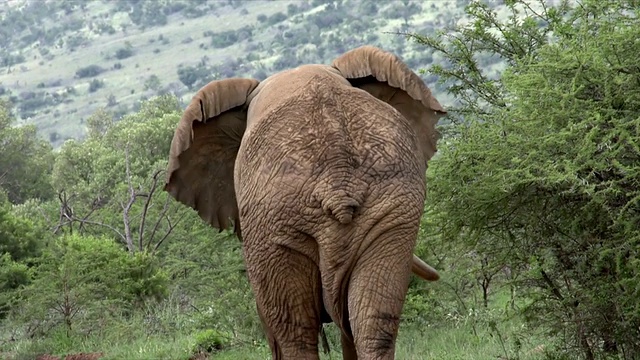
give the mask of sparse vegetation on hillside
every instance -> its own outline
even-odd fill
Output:
[[[113,96],[119,107],[118,115],[134,110],[139,99],[167,93],[175,94],[185,103],[199,87],[214,79],[234,76],[253,77],[262,80],[270,73],[305,63],[327,63],[347,49],[364,44],[377,45],[401,55],[413,69],[428,67],[433,60],[430,51],[419,51],[403,37],[393,33],[410,29],[423,32],[453,24],[461,9],[454,0],[421,4],[417,1],[378,2],[373,0],[307,1],[198,1],[176,0],[106,1],[73,2],[17,0],[1,6],[6,10],[0,14],[0,65],[0,87],[13,104],[20,122],[35,124],[41,137],[50,140],[56,148],[66,139],[86,137],[84,121],[99,108],[107,106],[106,97]],[[36,90],[40,83],[48,84],[47,91],[35,100],[25,97]],[[152,74],[161,74],[159,86],[147,87],[145,82]],[[106,86],[99,88],[95,80],[89,83],[78,80],[87,77],[98,77]],[[433,77],[426,77],[431,86],[436,88]]]

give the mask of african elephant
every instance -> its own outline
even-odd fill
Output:
[[[446,113],[422,80],[394,55],[372,46],[363,46],[350,51],[335,59],[331,65],[305,65],[273,75],[261,82],[253,79],[233,78],[211,82],[197,92],[186,109],[177,127],[171,146],[165,190],[179,201],[194,208],[205,221],[219,229],[234,228],[242,242],[247,272],[274,359],[318,359],[318,335],[323,321],[334,321],[341,328],[344,359],[393,359],[400,316],[412,271],[428,280],[437,280],[437,272],[412,255],[425,200],[427,162],[435,153],[438,134],[435,128],[438,119]]]

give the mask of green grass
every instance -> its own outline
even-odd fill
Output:
[[[408,324],[403,324],[399,334],[396,350],[396,358],[406,360],[423,360],[436,359],[459,360],[479,360],[512,359],[529,360],[544,359],[542,348],[545,344],[544,339],[533,337],[524,337],[522,322],[514,321],[498,326],[500,335],[478,322],[475,330],[470,322],[456,324],[452,322],[443,326],[420,329]],[[0,354],[12,360],[23,360],[44,352],[59,356],[82,352],[101,352],[105,354],[104,360],[128,359],[133,360],[149,360],[162,359],[173,360],[190,359],[195,342],[193,334],[180,334],[160,336],[140,336],[140,332],[114,328],[114,332],[123,331],[103,338],[93,337],[65,339],[62,332],[40,342],[22,342],[14,343],[11,349],[5,349]],[[221,359],[232,359],[261,360],[270,358],[270,351],[264,341],[258,341],[254,343],[241,342],[231,345],[225,350],[216,353],[210,358]],[[331,346],[331,356],[321,355],[322,359],[333,359],[340,358],[339,336],[336,329],[332,324],[328,330],[328,335]],[[515,345],[518,341],[522,342],[520,349]]]
[[[83,352],[101,352],[105,354],[104,360],[128,359],[133,360],[187,360],[193,355],[200,328],[204,325],[197,312],[185,312],[174,302],[169,300],[143,312],[137,313],[127,320],[117,317],[81,322],[74,325],[78,332],[68,338],[62,327],[49,332],[46,337],[36,341],[27,339],[23,334],[14,334],[16,328],[7,323],[0,329],[0,359],[16,360],[33,359],[36,355],[46,353],[58,356]],[[510,299],[508,289],[502,288],[491,294],[489,309],[479,308],[457,315],[454,310],[437,309],[438,313],[448,313],[443,315],[432,314],[424,319],[407,319],[401,325],[396,346],[396,358],[406,360],[425,360],[436,359],[459,360],[541,360],[545,358],[544,349],[549,347],[553,340],[534,333],[508,306]],[[261,336],[257,318],[253,322],[256,327],[252,330],[242,329],[237,325],[235,329],[239,334],[226,342],[225,348],[209,357],[215,359],[235,359],[258,360],[270,359],[270,350]],[[328,324],[325,328],[331,351],[329,356],[321,354],[321,360],[341,359],[340,334],[335,324]],[[12,337],[19,341],[4,341]]]

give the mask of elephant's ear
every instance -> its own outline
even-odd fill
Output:
[[[245,103],[248,95],[258,84],[258,80],[250,79],[233,78],[217,81],[213,81],[201,88],[193,97],[177,126],[171,145],[166,180],[164,189],[177,200],[195,209],[202,219],[214,227],[223,230],[229,228],[230,220],[234,223],[235,231],[239,232],[238,210],[234,187],[234,164],[246,125],[246,110]]]
[[[435,127],[438,121],[446,112],[420,77],[415,73],[395,55],[372,46],[362,46],[347,52],[334,60],[332,64],[353,86],[363,89],[375,97],[391,105],[404,116],[411,121],[418,135],[422,140],[422,151],[427,161],[436,153],[436,145],[439,135]]]

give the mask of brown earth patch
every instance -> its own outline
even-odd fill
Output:
[[[105,354],[101,353],[81,353],[75,354],[66,355],[63,360],[97,360],[101,358]],[[45,354],[36,357],[36,360],[62,360],[60,357]]]
[[[208,360],[209,358],[209,354],[205,352],[200,352],[196,354],[191,356],[189,359],[190,360]]]
[[[60,360],[59,357],[49,355],[43,354],[45,355],[38,355],[35,360]]]

